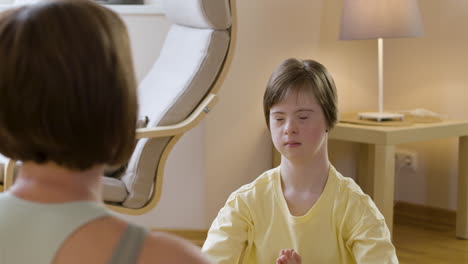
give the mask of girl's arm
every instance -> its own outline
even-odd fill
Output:
[[[349,218],[350,222],[349,229],[349,235],[346,244],[351,251],[355,259],[357,264],[366,263],[372,263],[391,264],[398,263],[395,247],[393,245],[391,241],[391,235],[384,218],[370,198],[366,196],[358,202],[354,211],[354,216]]]
[[[242,259],[242,256],[249,254],[249,250],[253,240],[253,225],[249,209],[245,202],[234,192],[229,198],[224,207],[219,212],[216,218],[213,222],[202,250],[213,262],[220,264],[232,264],[241,263]]]

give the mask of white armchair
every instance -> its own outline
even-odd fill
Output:
[[[217,101],[216,93],[223,80],[232,57],[233,45],[232,41],[231,14],[229,0],[164,0],[163,5],[168,19],[173,23],[166,38],[159,57],[139,86],[139,115],[148,119],[147,126],[136,130],[138,140],[134,152],[127,165],[119,170],[109,172],[102,177],[103,187],[103,198],[113,210],[126,214],[143,214],[155,206],[160,198],[165,163],[172,148],[183,134],[198,124]],[[15,163],[0,160],[0,164],[4,165],[4,177],[3,185],[6,189],[12,183]]]

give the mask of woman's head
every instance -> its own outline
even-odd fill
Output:
[[[270,109],[275,105],[281,102],[289,95],[293,93],[306,92],[311,94],[315,97],[322,109],[325,117],[327,128],[329,129],[333,128],[337,121],[338,112],[337,107],[337,95],[335,85],[332,77],[323,65],[313,60],[299,60],[291,58],[281,63],[272,74],[268,82],[266,90],[264,94],[263,102],[265,118],[268,126],[270,129]]]
[[[125,162],[132,153],[135,139],[135,128],[137,112],[136,85],[127,32],[124,23],[115,13],[106,8],[87,0],[52,0],[3,12],[0,17],[0,152],[10,158],[41,163],[50,161],[71,169],[84,170],[98,164],[119,164]]]

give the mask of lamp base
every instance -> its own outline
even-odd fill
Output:
[[[396,113],[380,112],[364,112],[362,113],[358,113],[358,118],[362,120],[362,119],[371,120],[378,121],[376,122],[389,121],[398,120],[403,121],[405,115]]]

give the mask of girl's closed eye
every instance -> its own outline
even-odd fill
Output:
[[[302,109],[298,111],[297,110],[296,116],[297,114],[297,118],[299,118],[301,120],[305,120],[310,118],[314,111],[311,109]]]
[[[284,116],[278,113],[273,113],[275,114],[271,115],[272,120],[273,120],[277,122],[283,121],[284,120]]]
[[[298,118],[302,120],[304,120],[310,118],[311,114],[312,113],[306,112],[305,113],[301,113],[297,115]]]

